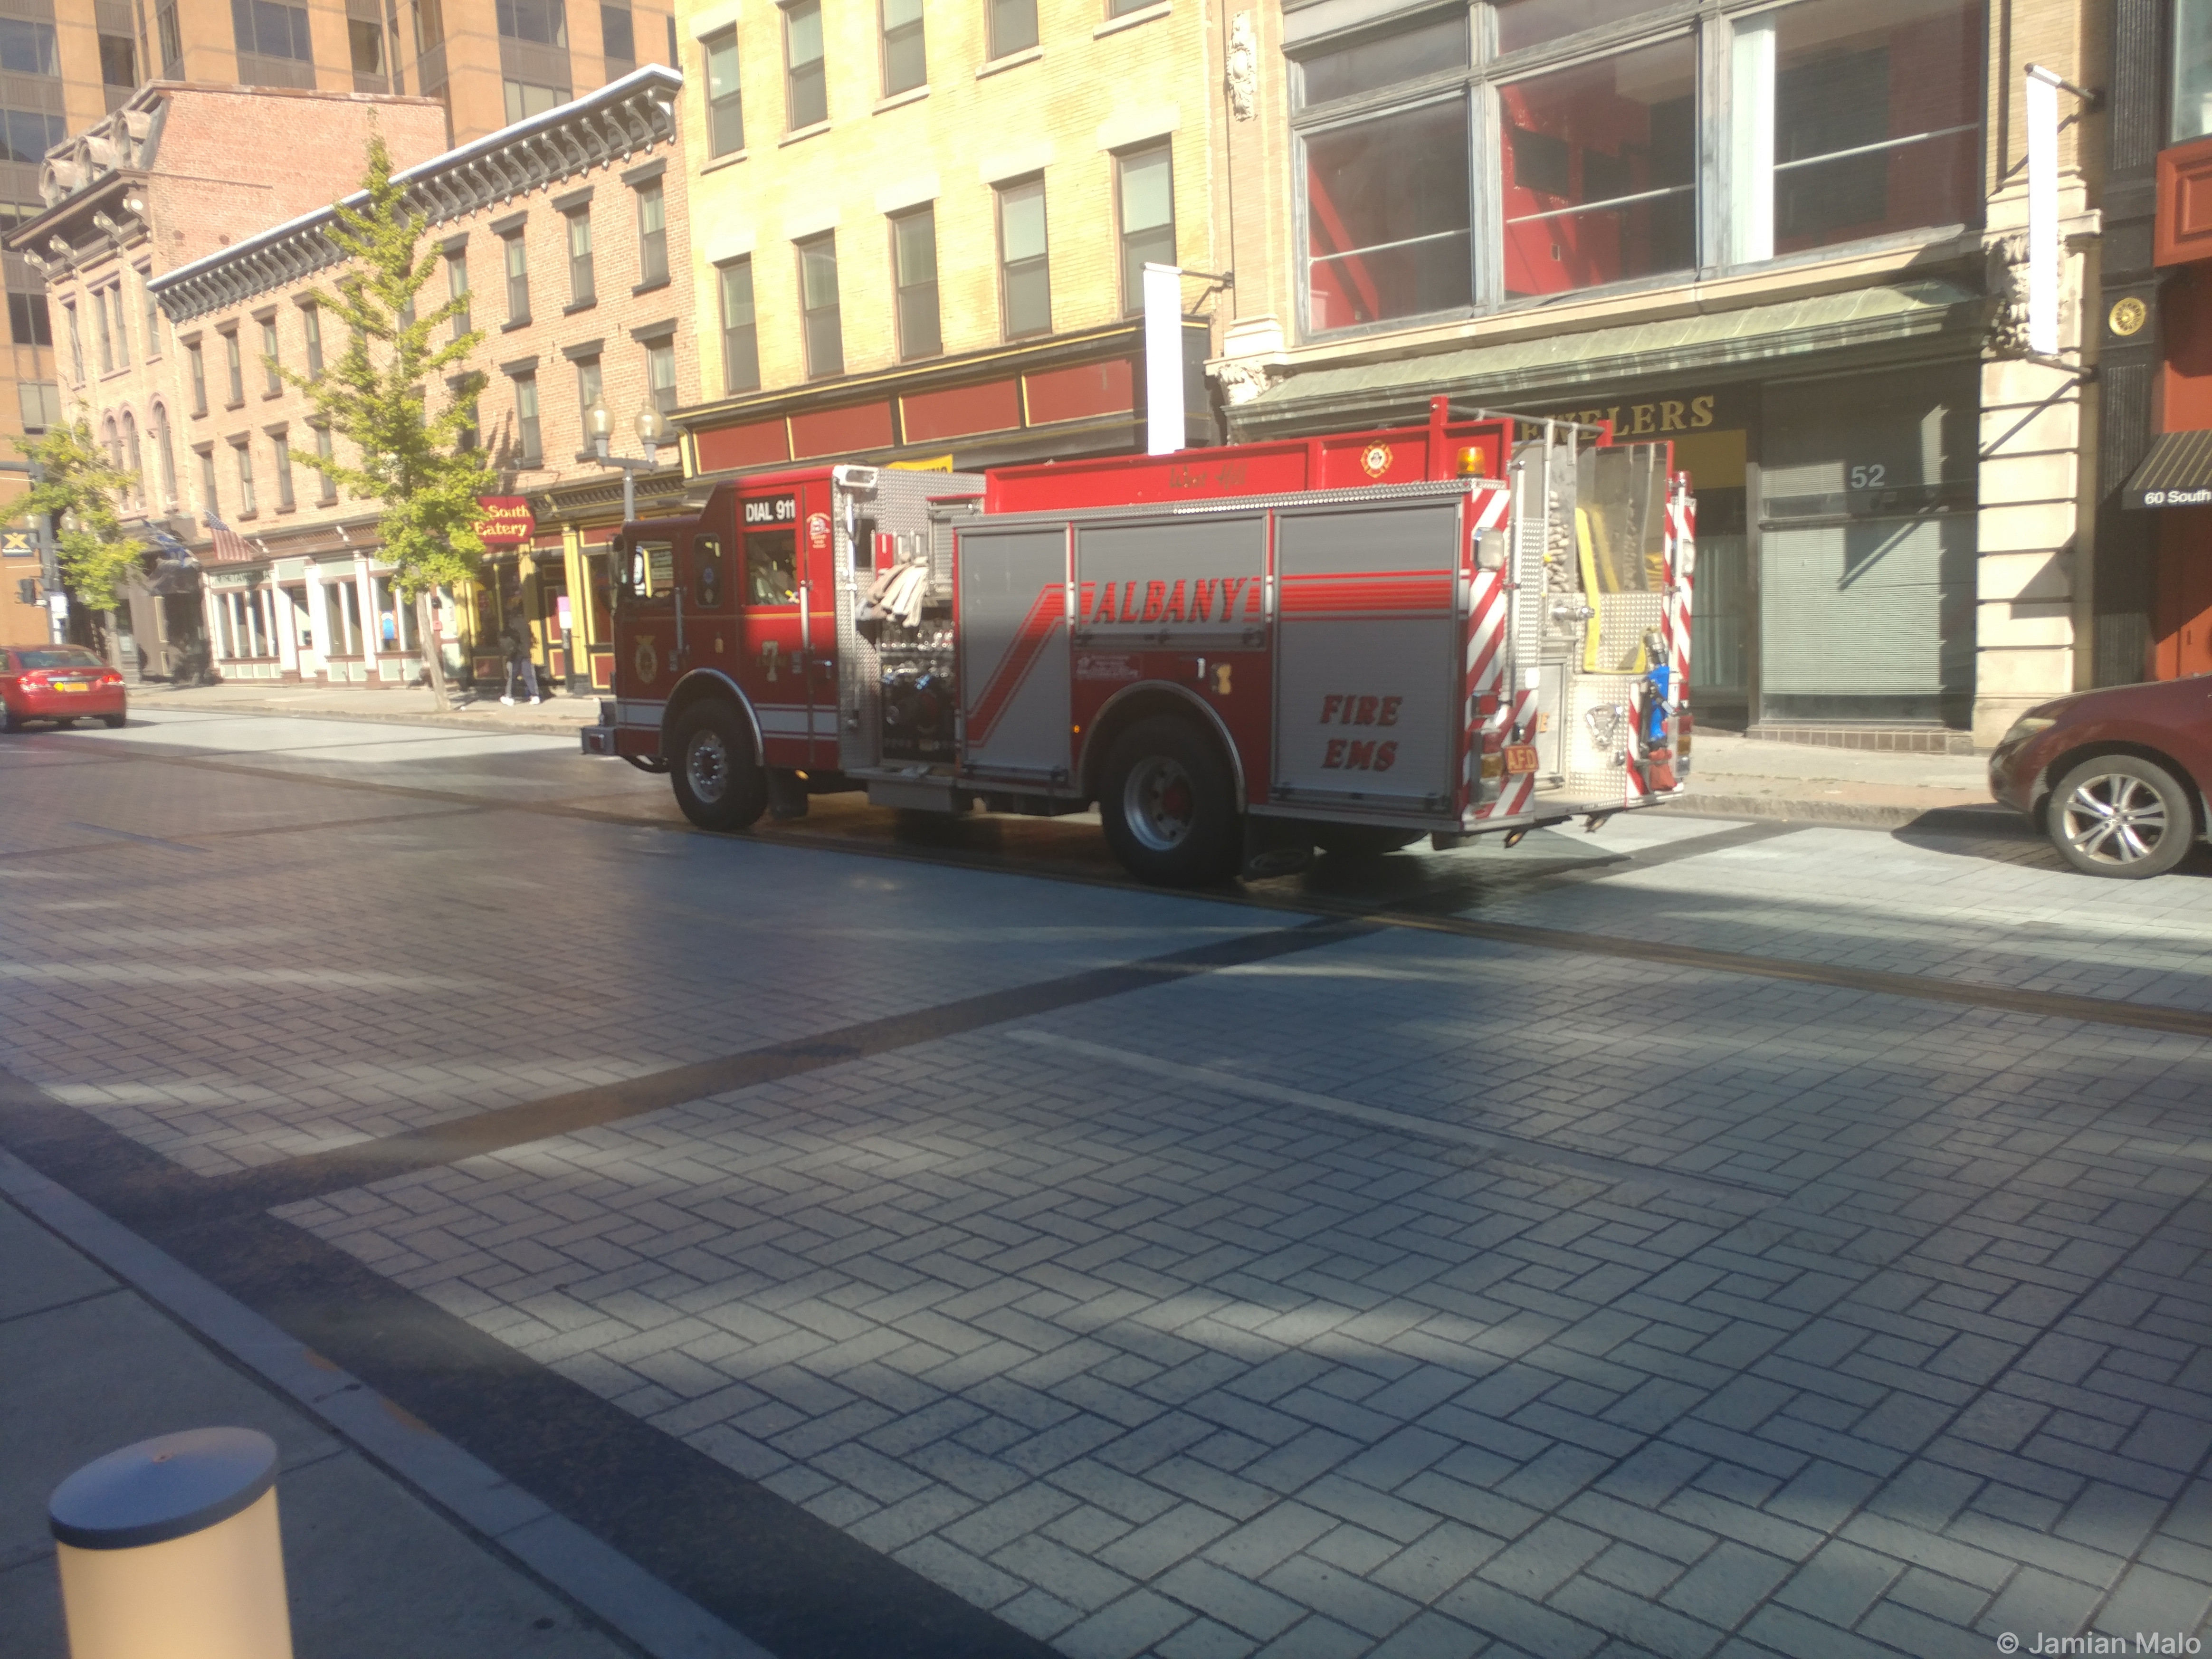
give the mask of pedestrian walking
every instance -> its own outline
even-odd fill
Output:
[[[515,694],[519,679],[525,694],[521,701],[532,706],[541,702],[532,655],[532,638],[518,607],[510,607],[500,636],[506,656],[506,690],[500,702],[512,707],[518,702]]]

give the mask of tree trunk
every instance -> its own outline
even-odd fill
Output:
[[[417,592],[416,602],[418,638],[422,646],[426,670],[437,712],[451,712],[452,703],[446,677],[441,641],[434,630],[435,611],[428,588]]]

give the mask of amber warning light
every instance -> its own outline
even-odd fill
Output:
[[[1480,447],[1468,446],[1459,448],[1455,458],[1457,476],[1461,477],[1475,477],[1483,476],[1486,469],[1486,453]]]

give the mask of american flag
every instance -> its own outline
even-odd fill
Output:
[[[212,560],[217,562],[250,561],[258,556],[248,540],[211,514],[206,519],[213,538]]]

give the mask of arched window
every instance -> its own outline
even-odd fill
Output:
[[[165,405],[156,402],[152,411],[152,428],[159,469],[160,505],[165,509],[173,508],[177,502],[177,492],[171,434]]]
[[[105,419],[103,428],[105,444],[112,466],[118,470],[122,467],[122,451],[116,420],[111,416]]]
[[[143,457],[137,426],[134,414],[126,410],[122,418],[124,444],[127,466],[134,476],[133,482],[127,490],[128,496],[142,507],[145,505],[148,495],[143,471]]]

